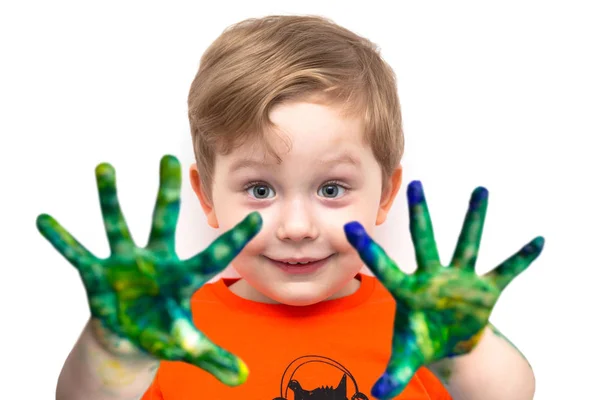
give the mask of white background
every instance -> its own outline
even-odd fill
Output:
[[[230,2],[109,2],[23,1],[3,2],[0,11],[0,151],[1,195],[0,262],[2,397],[8,399],[52,399],[59,371],[89,314],[79,275],[37,232],[34,219],[41,212],[50,213],[98,256],[108,256],[94,178],[94,168],[98,162],[109,161],[117,168],[120,198],[129,225],[141,245],[145,242],[158,183],[158,162],[165,153],[177,155],[186,169],[193,159],[185,99],[202,53],[226,26],[243,19],[274,13],[320,14],[375,41],[397,74],[406,134],[405,180],[389,221],[377,233],[377,239],[408,272],[415,267],[407,227],[405,189],[411,179],[423,180],[442,256],[449,261],[472,189],[481,184],[490,190],[490,206],[477,270],[485,273],[538,234],[546,236],[546,247],[541,257],[504,291],[491,319],[527,355],[537,375],[537,399],[588,399],[597,397],[598,367],[597,295],[600,264],[597,257],[600,198],[597,193],[600,93],[599,62],[600,14],[590,2],[503,2],[494,4],[477,2],[363,2],[303,0],[297,3],[276,1]],[[209,227],[186,179],[184,186],[181,220],[177,234],[179,255],[186,258],[206,247],[216,235]]]

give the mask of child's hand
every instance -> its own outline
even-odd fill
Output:
[[[140,355],[146,353],[158,359],[184,361],[206,370],[227,385],[238,385],[245,381],[248,371],[243,362],[234,355],[217,346],[193,326],[190,310],[190,298],[195,291],[229,264],[261,228],[262,220],[258,213],[251,213],[235,227],[218,238],[204,251],[187,260],[180,260],[175,253],[175,232],[180,206],[181,169],[178,160],[172,156],[164,156],[160,165],[160,186],[153,217],[149,242],[145,248],[137,247],[132,239],[118,202],[114,169],[108,164],[101,164],[95,169],[102,212],[111,252],[107,259],[99,259],[86,249],[49,215],[40,215],[37,220],[37,226],[42,235],[78,270],[85,286],[93,320],[100,323],[95,335],[116,355],[124,357]]]
[[[475,274],[475,264],[478,252],[488,200],[488,191],[480,187],[473,192],[457,246],[449,267],[443,267],[440,261],[429,214],[421,183],[416,180],[408,186],[408,196],[410,215],[410,229],[419,269],[412,275],[404,274],[378,245],[373,241],[357,221],[345,225],[345,232],[348,240],[356,249],[364,262],[394,297],[397,303],[391,359],[385,372],[372,389],[376,398],[389,399],[399,394],[420,367],[445,358],[468,353],[477,343],[488,322],[489,316],[502,290],[519,274],[527,268],[542,251],[544,238],[537,237],[515,254],[484,276]]]

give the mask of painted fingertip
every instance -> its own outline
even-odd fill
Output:
[[[161,159],[160,168],[160,178],[163,185],[166,181],[173,183],[174,181],[177,186],[181,185],[180,184],[181,178],[181,167],[178,159],[173,156],[167,155]]]
[[[375,398],[380,399],[389,399],[391,394],[395,388],[395,386],[392,380],[391,376],[386,373],[382,375],[372,388],[371,393]]]
[[[408,186],[407,191],[407,196],[409,205],[415,205],[421,203],[425,200],[424,191],[421,181],[417,180],[411,182]]]
[[[240,385],[246,382],[247,379],[249,374],[249,370],[247,366],[242,360],[238,358],[238,380],[237,384]]]
[[[162,157],[160,163],[163,168],[175,169],[180,167],[180,164],[178,158],[172,155],[167,154]]]
[[[356,248],[363,248],[367,244],[369,240],[368,235],[365,230],[363,226],[357,221],[353,221],[344,225],[344,231],[348,241]]]
[[[171,154],[166,154],[161,158],[161,162],[177,162],[178,164],[178,158],[175,156]]]
[[[238,357],[233,354],[225,352],[226,353],[220,355],[214,354],[202,361],[198,365],[199,367],[206,370],[211,373],[223,383],[231,387],[239,386],[246,382],[249,374],[249,370],[246,364]]]
[[[46,231],[51,224],[53,220],[53,218],[49,215],[44,213],[37,216],[36,221],[36,226],[38,230],[38,231],[42,232]]]
[[[259,212],[255,211],[254,211],[249,214],[245,217],[244,224],[247,225],[257,232],[262,228],[263,221],[261,216]]]
[[[470,201],[470,208],[472,209],[479,208],[483,202],[487,201],[489,197],[489,193],[487,189],[483,187],[480,186],[475,189],[472,193]]]
[[[45,224],[51,217],[48,214],[44,213],[40,214],[36,217],[36,226],[38,226],[38,228],[41,224]]]
[[[105,162],[97,165],[95,169],[95,174],[100,177],[100,176],[104,177],[114,175],[115,171],[114,172],[114,167],[109,163]]]
[[[538,236],[525,246],[522,250],[523,254],[527,256],[538,255],[542,251],[544,247],[545,241],[544,237],[540,236]]]

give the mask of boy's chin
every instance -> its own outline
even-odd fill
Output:
[[[328,296],[320,294],[314,293],[295,293],[290,295],[286,294],[274,294],[274,301],[281,304],[300,307],[305,306],[310,306],[321,302],[327,300]]]
[[[276,288],[270,288],[269,293],[264,293],[269,297],[278,303],[293,306],[310,306],[330,299],[333,297],[341,297],[338,290],[331,290],[331,288],[325,288],[322,283],[316,282],[289,282]]]

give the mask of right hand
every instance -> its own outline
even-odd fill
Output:
[[[111,165],[104,163],[95,168],[103,219],[111,251],[109,258],[99,259],[90,252],[49,215],[43,214],[37,218],[37,226],[40,232],[79,272],[86,291],[92,317],[101,328],[95,332],[100,340],[103,332],[118,342],[110,347],[116,356],[125,357],[145,353],[160,360],[183,361],[204,369],[226,385],[233,386],[244,383],[249,371],[241,359],[216,345],[193,325],[190,308],[190,298],[195,291],[226,267],[258,232],[263,224],[258,212],[251,213],[237,225],[217,238],[207,249],[186,260],[180,260],[175,251],[175,232],[180,206],[181,169],[178,159],[172,156],[164,156],[160,165],[160,184],[148,244],[143,248],[137,247],[133,241],[121,210],[117,196],[115,172]]]

